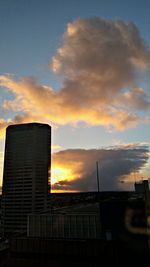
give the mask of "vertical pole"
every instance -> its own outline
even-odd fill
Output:
[[[100,192],[99,181],[99,174],[98,161],[96,161],[96,165],[97,175],[97,186],[98,192]]]

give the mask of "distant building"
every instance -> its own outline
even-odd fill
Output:
[[[15,232],[21,232],[26,231],[27,221],[27,215],[32,212],[42,210],[47,208],[47,199],[50,188],[50,176],[51,154],[51,128],[48,124],[32,123],[27,124],[21,124],[8,126],[6,133],[4,168],[2,196],[2,225],[4,234],[9,234]]]
[[[137,182],[134,184],[135,188],[135,191],[138,193],[143,193],[143,194],[147,192],[149,192],[149,185],[148,180],[142,180],[144,181]]]

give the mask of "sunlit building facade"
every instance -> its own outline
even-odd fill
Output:
[[[51,155],[51,128],[48,124],[32,123],[28,124],[21,124],[8,126],[6,133],[5,153],[4,164],[3,186],[2,193],[2,222],[3,232],[7,234],[15,232],[21,232],[26,231],[27,219],[27,214],[47,209],[47,198],[50,191],[50,177]]]

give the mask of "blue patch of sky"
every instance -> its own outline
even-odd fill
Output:
[[[53,1],[45,0],[44,1],[38,0],[1,0],[0,18],[1,50],[0,48],[1,57],[0,68],[4,73],[9,72],[19,76],[36,76],[42,83],[49,84],[56,89],[59,89],[61,85],[61,81],[49,71],[48,65],[57,48],[61,45],[63,33],[65,32],[67,23],[68,23],[78,18],[85,18],[95,16],[102,17],[108,19],[119,18],[131,21],[132,20],[138,25],[143,37],[149,42],[149,31],[148,26],[150,21],[149,16],[149,11],[150,3],[148,0],[140,1],[99,0],[89,1],[91,0],[51,0]]]

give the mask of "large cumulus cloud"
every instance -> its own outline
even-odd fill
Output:
[[[139,87],[137,77],[137,73],[145,71],[148,69],[150,62],[150,52],[140,35],[135,23],[129,23],[119,20],[107,20],[99,18],[94,18],[90,19],[80,19],[68,24],[63,40],[62,45],[56,52],[50,63],[51,68],[57,75],[63,75],[64,79],[60,90],[56,92],[53,88],[38,84],[36,81],[30,78],[23,78],[16,82],[11,76],[0,76],[1,87],[6,88],[12,92],[14,96],[14,100],[5,99],[3,103],[3,108],[9,110],[16,110],[21,113],[22,122],[33,120],[63,125],[68,123],[75,124],[82,121],[90,125],[103,125],[107,127],[113,127],[119,130],[123,130],[130,127],[135,127],[138,123],[147,122],[144,114],[138,111],[146,111],[150,106],[150,104],[144,88]],[[2,121],[1,126],[16,122],[16,117],[8,121]]]
[[[69,169],[71,168],[73,173],[74,179],[70,179],[69,175],[68,178],[63,180],[58,181],[53,185],[52,189],[57,190],[69,190],[86,191],[90,191],[97,190],[96,165],[97,160],[99,163],[100,190],[105,191],[110,190],[127,189],[131,188],[128,183],[128,187],[121,183],[126,181],[127,176],[128,178],[127,182],[134,184],[133,183],[135,182],[133,178],[133,172],[139,172],[144,167],[148,160],[148,149],[146,146],[141,147],[136,145],[131,145],[129,146],[112,148],[104,149],[91,149],[87,150],[83,149],[70,149],[58,152],[53,154],[53,162],[56,165],[65,167]]]

